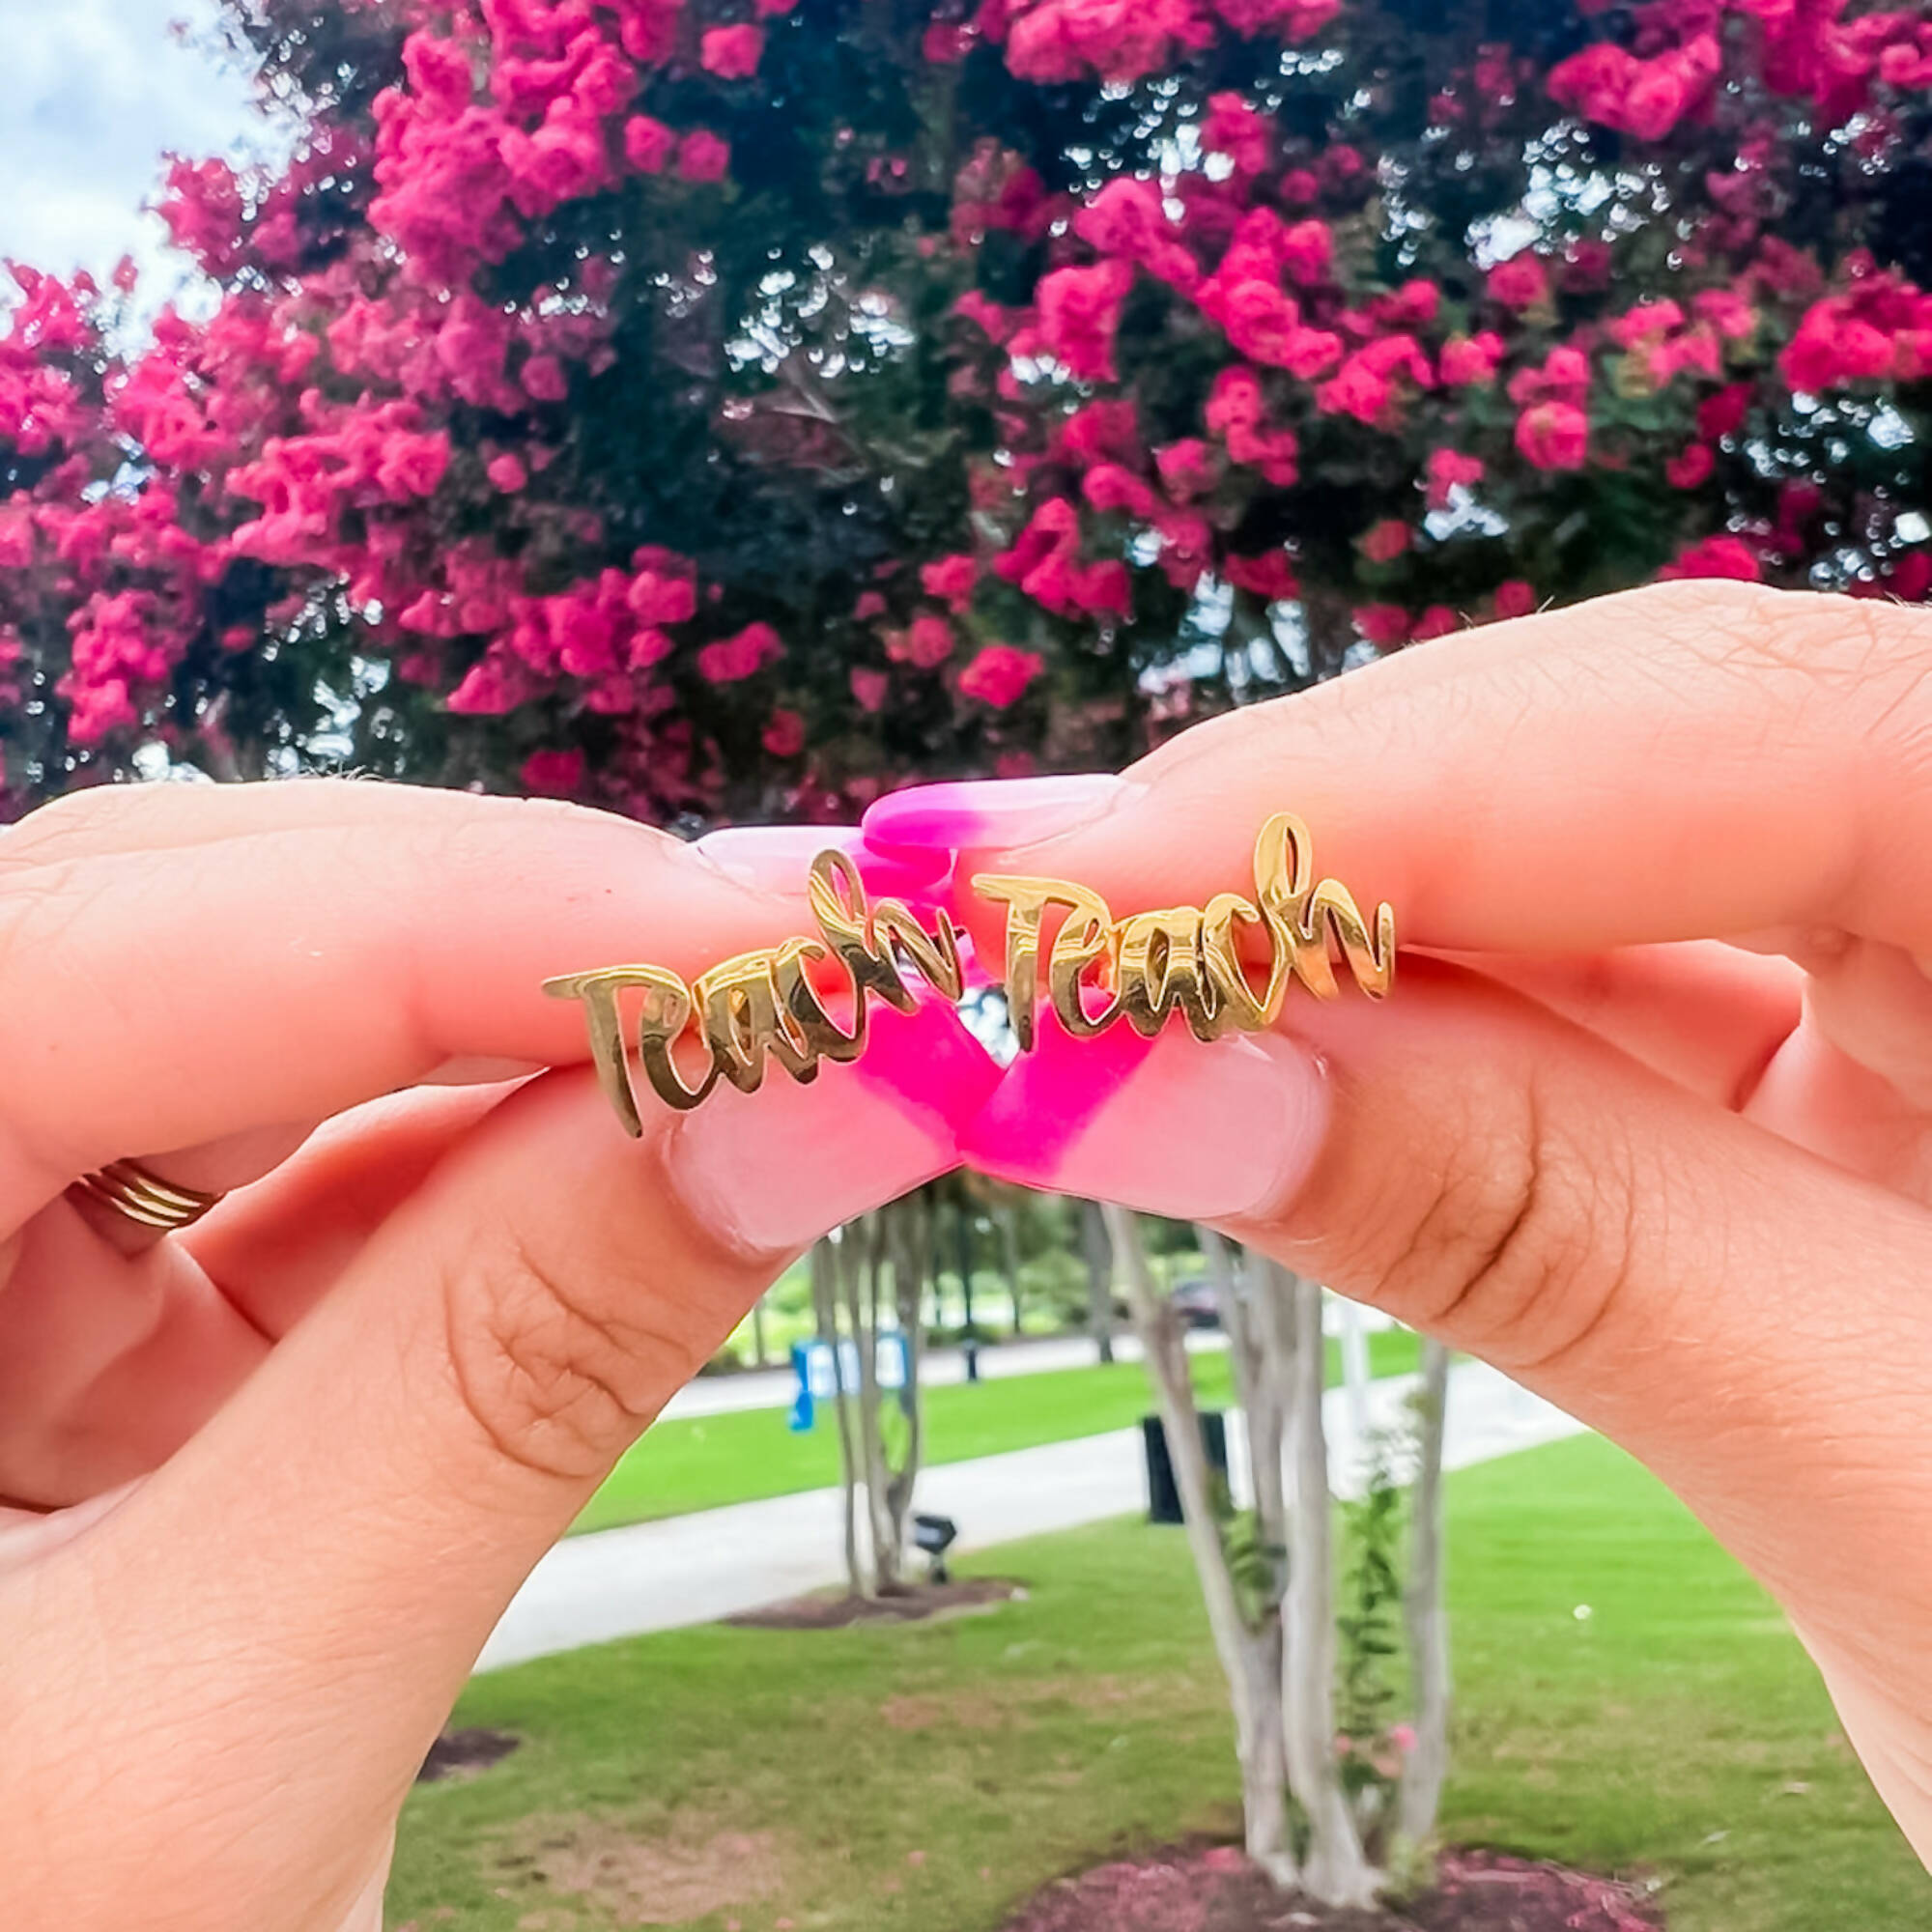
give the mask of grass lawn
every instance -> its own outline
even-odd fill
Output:
[[[1180,1534],[1120,1521],[1005,1548],[970,1566],[1028,1579],[1031,1597],[980,1617],[884,1631],[775,1633],[708,1628],[646,1637],[523,1666],[473,1684],[456,1721],[520,1732],[525,1747],[474,1782],[419,1788],[403,1818],[389,1924],[477,1932],[600,1932],[642,1921],[643,1900],[675,1901],[672,1918],[715,1932],[993,1932],[1009,1910],[1050,1876],[1194,1830],[1234,1830],[1236,1784],[1227,1710]],[[1605,1444],[1582,1437],[1452,1477],[1451,1592],[1460,1716],[1446,1833],[1597,1866],[1660,1871],[1673,1932],[1905,1932],[1932,1923],[1932,1888],[1869,1791],[1805,1660],[1766,1598],[1647,1475]]]
[[[661,1422],[631,1450],[581,1517],[576,1529],[585,1531],[826,1487],[840,1481],[837,1423],[831,1409],[822,1409],[814,1431],[793,1435],[784,1410],[758,1410]],[[1009,1377],[974,1384],[941,1384],[923,1392],[927,1463],[946,1463],[1133,1426],[1150,1408],[1145,1372],[1137,1362]],[[1368,1336],[1371,1369],[1378,1378],[1416,1369],[1420,1344],[1409,1330],[1390,1330]],[[1215,1351],[1192,1356],[1196,1384],[1203,1405],[1225,1408],[1233,1400],[1226,1353]],[[1330,1385],[1341,1380],[1339,1344],[1327,1343]]]

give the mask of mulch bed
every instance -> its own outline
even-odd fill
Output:
[[[796,1598],[728,1617],[723,1621],[734,1627],[780,1630],[836,1630],[862,1624],[899,1624],[992,1608],[1024,1593],[1024,1584],[1009,1579],[976,1577],[940,1584],[912,1584],[890,1596],[874,1599],[830,1593]]]
[[[522,1740],[513,1734],[479,1728],[446,1732],[437,1740],[417,1774],[415,1782],[430,1783],[471,1776],[497,1764],[518,1748]]]
[[[1003,1932],[1661,1932],[1662,1917],[1643,1889],[1557,1866],[1482,1851],[1451,1851],[1439,1861],[1435,1887],[1396,1909],[1336,1911],[1278,1890],[1233,1847],[1192,1848],[1110,1864],[1056,1883],[1033,1897]]]

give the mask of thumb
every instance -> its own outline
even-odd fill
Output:
[[[93,1530],[48,1557],[23,1595],[0,1582],[0,1621],[15,1685],[33,1685],[32,1699],[7,1714],[0,1816],[38,1820],[33,1842],[0,1871],[0,1923],[120,1924],[132,1897],[153,1928],[336,1927],[380,1867],[398,1805],[495,1622],[538,1556],[566,1528],[616,1459],[787,1263],[822,1232],[952,1167],[955,1121],[984,1100],[998,1074],[948,1007],[934,1002],[909,1017],[879,1009],[866,1058],[805,1088],[780,1081],[753,1097],[724,1089],[697,1113],[651,1117],[641,1145],[620,1132],[587,1069],[545,1076],[517,1093],[468,1136],[380,1230],[352,1269],[198,1436]]]
[[[1900,1524],[1932,1517],[1932,1476],[1922,1453],[1922,1351],[1902,1340],[1924,1332],[1922,1284],[1932,1264],[1932,1216],[1690,1094],[1541,1007],[1477,977],[1424,959],[1405,959],[1403,982],[1390,1002],[1291,1000],[1281,1031],[1203,1043],[1176,1025],[1150,1043],[1124,1027],[1077,1042],[1050,1021],[961,1141],[969,1163],[998,1177],[1212,1224],[1295,1268],[1483,1357],[1621,1442],[1664,1476],[1785,1602],[1815,1644],[1888,1628],[1910,1634],[1888,1662],[1918,1711],[1932,1668],[1921,1605],[1932,1596],[1932,1559],[1901,1549]]]

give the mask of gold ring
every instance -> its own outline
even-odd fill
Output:
[[[122,1159],[96,1173],[82,1177],[73,1187],[139,1226],[165,1232],[178,1232],[197,1224],[225,1197],[217,1193],[205,1193],[168,1183],[134,1161]]]

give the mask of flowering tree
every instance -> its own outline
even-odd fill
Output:
[[[1119,762],[1174,722],[1456,626],[1663,574],[1718,574],[1923,596],[1932,572],[1918,498],[1932,330],[1927,9],[1830,0],[234,0],[234,19],[303,138],[278,173],[176,162],[162,210],[217,290],[211,320],[164,316],[150,344],[119,355],[114,292],[20,275],[0,348],[0,810],[162,753],[225,773],[332,759],[412,778],[574,794],[652,818],[844,814],[910,772]]]

